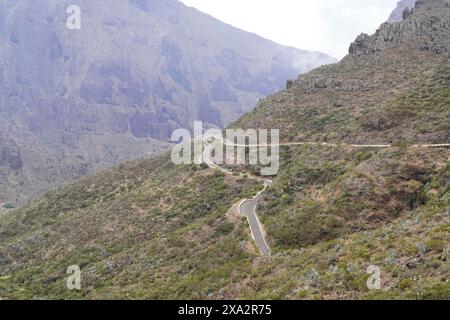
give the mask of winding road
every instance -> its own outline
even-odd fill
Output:
[[[246,217],[250,227],[252,237],[262,256],[271,256],[271,251],[267,243],[262,226],[258,218],[256,211],[257,206],[263,192],[272,184],[272,180],[263,180],[258,177],[252,177],[252,179],[262,182],[264,182],[264,187],[256,196],[251,199],[243,199],[238,206],[238,211],[242,216]],[[369,144],[365,145],[351,144],[337,144],[317,142],[292,142],[273,144],[249,145],[242,145],[223,140],[223,137],[221,141],[225,146],[244,147],[251,147],[255,146],[259,147],[282,146],[318,145],[335,147],[344,146],[348,146],[354,148],[388,148],[395,147],[391,144]],[[199,163],[206,163],[210,168],[222,171],[224,174],[233,175],[233,172],[229,171],[214,163],[210,158],[212,146],[207,140],[203,140],[205,150],[199,159]],[[450,147],[450,144],[417,144],[407,147],[410,148],[433,148]]]
[[[262,180],[264,183],[264,187],[256,196],[251,199],[244,199],[239,203],[238,207],[238,211],[242,216],[246,217],[250,227],[252,237],[262,256],[269,256],[271,253],[270,249],[265,238],[263,229],[256,212],[257,204],[261,197],[263,192],[272,184],[271,180],[263,180],[257,177],[253,177],[253,179],[261,182]],[[233,175],[233,172],[227,170],[214,163],[210,158],[212,146],[208,141],[203,141],[205,149],[199,160],[202,162],[207,164],[210,168],[222,171],[224,173],[229,175]]]
[[[323,142],[284,142],[273,144],[238,144],[234,143],[222,138],[221,141],[224,145],[228,146],[241,147],[260,147],[283,146],[292,146],[313,145],[328,146],[333,147],[346,146],[354,148],[378,148],[382,149],[396,147],[392,144],[352,144],[344,143],[338,144]],[[437,148],[450,147],[450,143],[446,143],[442,144],[415,144],[406,147],[409,148],[415,149],[418,148]]]

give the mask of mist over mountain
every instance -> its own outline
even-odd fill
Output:
[[[284,86],[287,79],[323,64],[335,62],[335,59],[321,53],[304,51],[279,45],[253,34],[239,30],[174,0],[99,0],[59,1],[5,0],[0,3],[0,203],[21,203],[49,188],[112,164],[160,151],[167,147],[167,141],[175,128],[190,128],[195,120],[202,120],[209,126],[223,127],[251,109],[260,98],[276,91]],[[65,11],[71,4],[81,7],[81,30],[69,30],[65,24],[69,14]]]

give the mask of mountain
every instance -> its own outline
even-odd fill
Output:
[[[428,147],[424,145],[449,143],[450,67],[450,0],[428,0],[418,2],[413,12],[400,22],[383,24],[374,35],[360,35],[350,47],[349,55],[337,64],[319,68],[288,83],[288,88],[262,100],[254,111],[242,117],[229,127],[280,129],[282,138],[280,171],[263,193],[257,210],[273,255],[262,257],[253,242],[246,219],[239,215],[237,208],[242,199],[251,197],[262,189],[262,184],[250,176],[257,168],[238,167],[230,174],[197,165],[174,166],[167,153],[157,158],[129,162],[55,191],[21,209],[0,218],[0,297],[17,299],[30,298],[55,298],[243,299],[450,299],[448,260],[450,256],[450,153],[447,147]],[[82,288],[78,291],[66,290],[67,267],[78,264],[82,273]],[[366,284],[373,274],[371,270],[380,270],[381,289],[371,291]],[[286,144],[288,141],[315,143],[301,145]],[[374,144],[391,144],[383,147],[353,145]]]
[[[391,14],[388,20],[389,23],[399,22],[399,21],[403,20],[403,14],[407,8],[409,10],[415,7],[416,0],[402,0],[400,1],[399,1],[396,8]]]
[[[350,46],[348,55],[337,64],[321,67],[288,82],[288,89],[277,93],[258,103],[255,110],[241,117],[233,126],[245,128],[280,128],[282,137],[287,141],[319,141],[337,143],[382,144],[387,143],[439,143],[450,141],[449,119],[448,58],[450,44],[447,11],[445,4],[435,8],[432,1],[417,5],[414,14],[402,22],[382,24],[374,35],[361,34]],[[440,7],[444,7],[444,13],[439,12]]]
[[[0,3],[0,203],[20,204],[52,187],[122,161],[160,152],[167,148],[167,141],[175,128],[191,128],[194,120],[201,120],[210,126],[223,127],[253,107],[258,99],[282,88],[287,78],[336,60],[321,53],[304,51],[279,45],[255,35],[236,29],[175,0],[126,0],[72,1],[48,0],[40,3],[30,0],[5,0]],[[66,11],[73,4],[80,7],[81,30],[70,30],[66,25],[70,15]]]

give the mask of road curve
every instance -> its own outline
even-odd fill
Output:
[[[271,253],[270,249],[265,239],[261,224],[258,218],[256,211],[257,204],[266,188],[271,185],[272,181],[270,180],[264,180],[264,187],[254,198],[250,199],[244,199],[239,203],[238,207],[238,211],[242,216],[246,217],[250,227],[252,237],[262,256],[269,256]],[[199,160],[202,162],[207,164],[210,168],[222,171],[224,173],[229,175],[233,175],[233,173],[221,167],[213,162],[210,158],[211,150],[212,146],[206,141],[204,143],[205,149]],[[255,177],[254,180],[263,181],[260,179]]]
[[[271,256],[271,251],[265,239],[262,227],[257,215],[256,210],[259,201],[266,188],[271,185],[272,181],[270,180],[264,180],[265,187],[254,198],[250,199],[245,199],[240,202],[238,206],[239,214],[247,218],[251,231],[252,237],[262,256]],[[199,157],[199,162],[205,162],[210,168],[219,170],[226,174],[232,175],[233,173],[214,163],[210,158],[212,145],[207,141],[203,141],[205,148],[204,153]],[[308,145],[318,145],[336,147],[340,146],[336,144],[319,142],[286,142],[288,143],[254,145],[257,147],[270,146],[285,146]],[[340,144],[344,146],[349,146],[353,148],[391,148],[392,144],[377,144],[369,145],[347,144]],[[450,144],[417,144],[409,147],[412,148],[431,148],[450,147]],[[222,139],[224,145],[238,147],[242,145],[231,143]],[[252,145],[243,145],[241,146],[251,147]],[[260,179],[255,177],[256,180],[263,181]]]
[[[269,256],[271,253],[270,249],[265,239],[261,224],[259,220],[256,212],[256,208],[263,192],[271,184],[271,180],[266,180],[264,189],[259,192],[254,198],[250,199],[244,200],[239,204],[238,209],[239,213],[247,218],[251,231],[252,237],[262,256]]]

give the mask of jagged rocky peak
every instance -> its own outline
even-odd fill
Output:
[[[369,78],[363,73],[358,74],[338,71],[342,70],[352,70],[356,68],[362,71],[364,66],[371,63],[371,57],[381,56],[388,50],[398,51],[392,55],[400,58],[405,51],[423,51],[438,54],[448,54],[450,50],[450,0],[418,0],[414,9],[405,11],[405,20],[393,24],[387,23],[382,24],[375,34],[371,35],[363,33],[350,45],[349,54],[336,67],[332,65],[319,68],[309,73],[301,75],[297,80],[289,80],[286,85],[287,89],[296,88],[308,93],[326,90],[336,92],[370,91],[379,89],[380,84],[384,76],[384,71],[378,74],[378,81],[373,77]],[[392,57],[380,59],[391,59]]]
[[[415,7],[410,11],[407,7],[403,13],[404,20],[397,23],[383,23],[374,35],[361,34],[350,46],[349,52],[351,56],[355,58],[364,55],[374,54],[389,48],[397,46],[405,42],[413,43],[417,45],[419,49],[431,51],[437,53],[445,53],[449,51],[450,47],[449,41],[450,27],[450,0],[418,0]]]
[[[405,14],[407,15],[411,10],[415,6],[416,0],[403,0],[399,1],[396,8],[391,14],[388,20],[389,23],[399,22],[403,20],[405,18]]]

